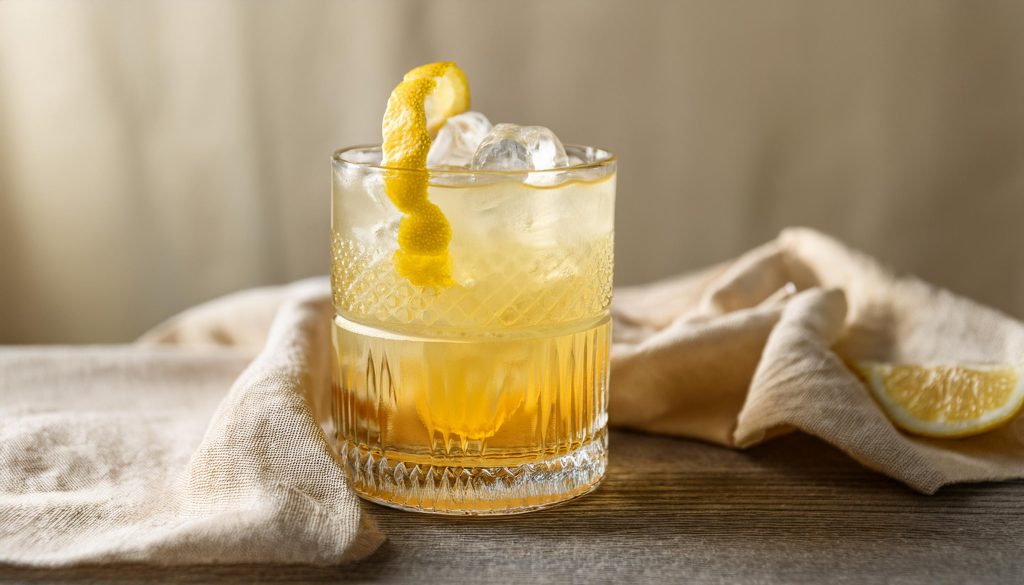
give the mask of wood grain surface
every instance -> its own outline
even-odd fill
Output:
[[[357,564],[332,568],[301,566],[232,566],[164,568],[145,566],[110,566],[52,570],[38,570],[0,566],[0,582],[58,583],[159,582],[186,583],[319,583],[342,582],[447,583],[1007,583],[1024,583],[1024,481],[955,486],[926,497],[866,470],[833,448],[806,436],[792,435],[743,453],[692,442],[615,431],[611,439],[611,463],[608,477],[595,493],[555,509],[515,517],[492,519],[445,518],[401,512],[365,503],[389,539],[376,554]]]

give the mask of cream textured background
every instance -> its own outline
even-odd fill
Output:
[[[1024,9],[1024,2],[928,0],[902,2],[564,1],[317,2],[12,0],[0,3],[0,343],[126,340],[184,307],[232,290],[327,272],[329,153],[338,146],[379,141],[379,121],[388,92],[404,71],[422,62],[455,58],[470,75],[476,106],[495,120],[549,125],[566,141],[604,146],[620,154],[616,281],[635,284],[728,258],[769,239],[787,224],[817,227],[904,270],[1024,317]]]

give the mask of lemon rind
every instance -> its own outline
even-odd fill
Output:
[[[468,83],[464,74],[454,62],[439,62],[421,66],[409,71],[390,95],[382,124],[382,164],[386,167],[393,165],[400,167],[407,166],[426,171],[426,158],[433,135],[448,118],[468,109],[470,102]],[[399,248],[392,260],[398,274],[410,281],[413,285],[438,289],[448,288],[454,284],[449,247],[452,228],[442,211],[429,200],[428,175],[406,174],[393,170],[387,170],[384,178],[386,194],[403,214],[399,227]]]

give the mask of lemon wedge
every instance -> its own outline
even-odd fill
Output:
[[[409,71],[394,89],[388,101],[382,125],[383,166],[391,168],[385,174],[385,189],[389,198],[404,215],[399,226],[398,248],[393,259],[397,272],[417,287],[447,288],[453,284],[450,258],[448,248],[451,238],[451,229],[448,221],[439,207],[428,200],[428,178],[426,162],[432,139],[448,118],[468,110],[470,102],[468,82],[464,74],[454,62],[440,62],[421,66]]]
[[[887,415],[897,426],[911,433],[936,438],[949,438],[973,436],[996,428],[1010,421],[1020,413],[1024,402],[1024,367],[1015,365],[908,365],[871,362],[857,364],[872,393]]]

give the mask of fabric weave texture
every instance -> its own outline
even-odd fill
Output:
[[[327,279],[317,278],[286,286],[243,291],[194,308],[167,321],[130,346],[11,347],[0,350],[0,562],[40,566],[119,562],[171,564],[238,563],[343,563],[370,555],[384,539],[345,482],[328,440],[331,299]],[[800,431],[822,438],[867,466],[927,495],[950,483],[1024,478],[1024,421],[1019,419],[982,436],[953,440],[924,439],[899,432],[884,415],[849,365],[860,360],[907,362],[1019,362],[1024,354],[1024,323],[910,276],[896,276],[877,262],[814,230],[796,228],[733,261],[669,281],[615,291],[610,424],[745,449],[784,433]]]

